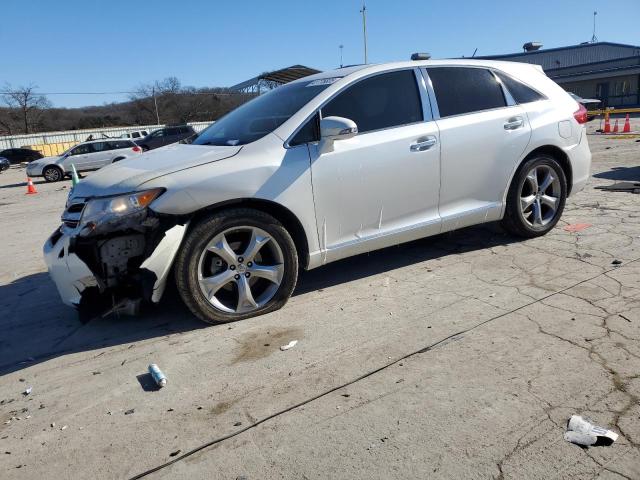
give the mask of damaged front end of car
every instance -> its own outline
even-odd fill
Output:
[[[124,313],[135,314],[142,302],[158,302],[164,291],[173,260],[186,231],[188,219],[179,216],[158,214],[150,206],[165,190],[157,188],[148,190],[104,197],[70,197],[62,217],[62,224],[45,243],[44,250],[45,261],[64,303],[76,307],[82,317],[88,318],[114,311]]]

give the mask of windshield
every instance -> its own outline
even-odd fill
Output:
[[[281,86],[244,104],[226,115],[202,132],[192,143],[199,145],[234,146],[247,144],[257,140],[270,133],[281,125],[313,98],[335,81],[337,77],[306,82],[299,82]]]

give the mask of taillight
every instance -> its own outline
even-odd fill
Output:
[[[587,110],[585,106],[583,104],[579,103],[579,108],[578,110],[574,112],[574,117],[579,124],[586,124],[588,120]]]
[[[139,146],[135,146],[131,149],[135,152],[138,153],[142,151],[140,147]]]

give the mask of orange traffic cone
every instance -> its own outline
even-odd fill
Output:
[[[38,193],[35,187],[31,178],[27,177],[27,190],[26,194],[36,194]]]
[[[605,113],[605,122],[604,129],[603,133],[611,133],[611,128],[609,118],[609,114],[607,113]]]
[[[631,133],[630,120],[629,114],[626,114],[625,123],[623,129],[623,133]]]
[[[617,120],[616,118],[613,130],[613,133],[615,133],[619,132],[618,118]]]

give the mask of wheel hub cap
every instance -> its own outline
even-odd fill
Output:
[[[534,228],[541,229],[553,221],[557,213],[561,195],[561,188],[559,177],[553,168],[547,165],[540,165],[531,169],[526,176],[521,188],[520,197],[520,211],[526,223]]]

